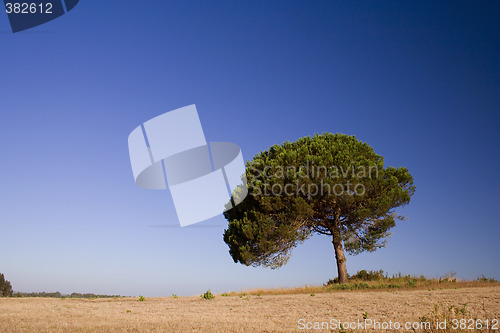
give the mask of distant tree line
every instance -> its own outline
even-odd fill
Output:
[[[17,292],[12,295],[14,297],[35,297],[58,298],[84,298],[88,299],[95,298],[118,298],[124,296],[116,295],[103,295],[90,293],[86,293],[82,294],[83,293],[62,294],[59,292],[35,292],[29,293]]]
[[[13,293],[13,291],[11,283],[7,280],[5,279],[4,274],[1,274],[0,272],[0,297],[11,297]]]
[[[4,274],[0,273],[0,297],[38,297],[61,298],[118,298],[124,296],[116,295],[104,295],[89,293],[83,293],[62,294],[59,292],[34,292],[28,293],[18,292],[14,293],[10,281],[5,279]]]

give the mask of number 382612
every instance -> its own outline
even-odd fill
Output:
[[[7,15],[12,13],[17,14],[37,14],[35,13],[44,14],[52,14],[52,9],[53,7],[52,3],[41,3],[39,4],[35,3],[5,3]]]

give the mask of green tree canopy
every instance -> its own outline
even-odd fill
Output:
[[[13,292],[12,287],[10,282],[5,279],[4,275],[0,273],[0,297],[8,297],[12,296]]]
[[[332,237],[340,283],[346,283],[347,279],[344,250],[351,254],[375,250],[386,245],[386,240],[398,219],[405,219],[394,210],[408,204],[415,190],[413,178],[405,167],[384,167],[383,157],[375,153],[372,147],[354,137],[341,134],[324,133],[273,146],[255,156],[246,166],[246,175],[248,183],[248,196],[238,205],[224,214],[229,223],[224,233],[224,241],[228,244],[230,254],[235,262],[253,266],[262,265],[276,269],[287,263],[292,249],[315,233]]]

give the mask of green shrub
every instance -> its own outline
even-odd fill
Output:
[[[375,271],[369,270],[371,271],[362,270],[355,273],[357,274],[350,276],[352,275],[347,274],[348,280],[352,280],[377,281],[385,278],[383,270]],[[337,277],[333,279],[329,279],[324,285],[324,286],[328,286],[336,284],[339,284],[339,278]]]
[[[497,282],[497,280],[493,278],[488,278],[483,275],[482,274],[480,278],[479,276],[477,280],[481,282]]]
[[[226,293],[222,293],[221,296],[231,296],[229,294],[225,292]]]
[[[407,282],[407,286],[410,287],[417,287],[417,282],[414,280],[408,280]]]
[[[212,291],[208,290],[203,294],[202,293],[201,298],[209,300],[209,299],[213,299],[216,297],[210,292]]]
[[[145,301],[146,300],[145,297],[141,296],[140,296],[138,300],[139,301]]]
[[[352,288],[353,287],[349,284],[340,284],[339,286],[338,284],[338,289],[341,290],[351,290]]]
[[[351,288],[352,287],[348,284],[334,284],[329,286],[328,286],[327,290],[350,290]]]
[[[384,278],[384,274],[383,270],[375,271],[369,270],[371,271],[361,270],[351,277],[351,279],[358,279],[368,281],[374,281],[379,280]]]
[[[172,294],[173,299],[174,298],[178,298],[179,297],[175,294]]]
[[[353,285],[353,289],[367,289],[371,287],[368,284],[364,283],[358,283]]]
[[[391,288],[401,288],[401,287],[400,285],[395,283],[390,283],[388,287]]]
[[[360,270],[362,271],[358,271],[354,277],[362,280],[368,280],[368,272],[365,270]]]

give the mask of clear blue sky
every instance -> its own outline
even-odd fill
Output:
[[[288,265],[277,271],[234,264],[221,237],[227,224],[222,215],[191,228],[180,228],[169,192],[139,189],[134,183],[128,155],[127,136],[136,126],[166,111],[196,103],[208,141],[228,141],[240,144],[245,160],[274,144],[325,131],[356,135],[385,157],[386,165],[409,167],[418,188],[409,206],[400,211],[409,218],[397,226],[387,247],[376,252],[347,258],[348,271],[375,269],[436,277],[455,270],[459,277],[473,279],[482,274],[500,279],[499,250],[499,201],[500,35],[500,1],[390,1],[218,1],[96,2],[83,0],[71,12],[47,24],[16,34],[11,33],[6,13],[0,13],[0,159],[0,270],[18,291],[90,292],[129,295],[161,296],[198,294],[210,288],[217,293],[245,288],[320,284],[337,274],[330,238],[317,235],[296,248]]]

